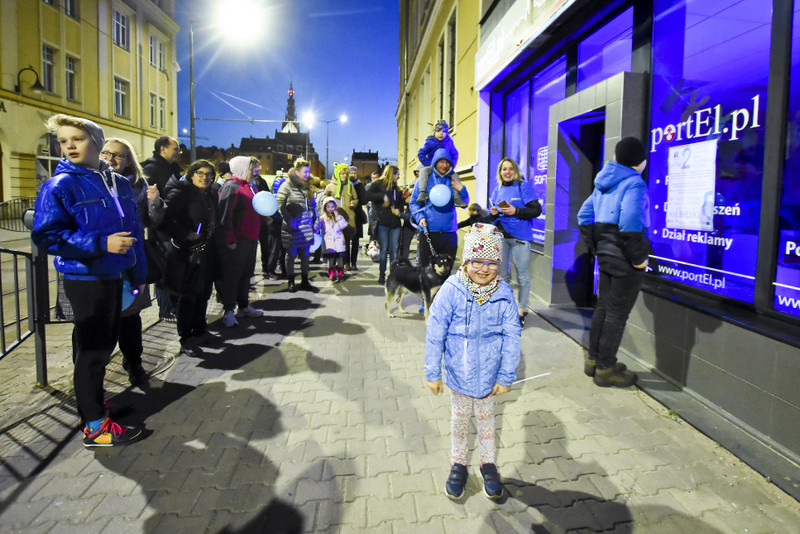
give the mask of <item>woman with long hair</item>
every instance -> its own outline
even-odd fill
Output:
[[[283,246],[286,251],[286,271],[288,278],[288,292],[294,292],[299,289],[317,293],[319,289],[311,285],[309,279],[309,249],[313,241],[313,230],[316,223],[317,215],[316,204],[310,184],[310,166],[308,162],[302,159],[298,159],[288,174],[288,180],[282,184],[277,194],[278,208],[283,220],[281,235]],[[302,282],[297,287],[295,283],[295,260],[300,257]]]
[[[398,167],[391,165],[386,165],[380,179],[371,183],[367,190],[367,200],[372,202],[374,213],[377,223],[377,232],[380,251],[379,262],[379,276],[378,283],[383,285],[385,281],[387,258],[388,254],[390,262],[395,260],[399,244],[401,229],[401,220],[400,216],[405,206],[405,202],[402,191],[397,187],[397,181],[399,177]]]
[[[155,229],[163,219],[165,211],[165,205],[155,184],[150,185],[144,175],[135,150],[128,141],[120,138],[111,137],[106,139],[100,154],[101,159],[107,162],[113,171],[127,178],[133,189],[140,223],[143,229]],[[145,285],[142,291],[137,294],[130,306],[121,312],[118,344],[123,357],[123,368],[127,371],[131,385],[137,386],[146,381],[148,377],[142,365],[142,325],[140,312],[151,305],[149,285]]]
[[[229,161],[232,178],[225,183],[219,193],[218,215],[219,213],[217,246],[221,272],[217,281],[217,288],[224,310],[222,320],[224,325],[229,328],[238,325],[237,317],[259,317],[263,315],[263,311],[253,308],[249,301],[249,292],[250,280],[254,273],[262,216],[256,212],[251,203],[256,191],[254,181],[260,170],[258,160],[247,156],[236,156]],[[238,304],[238,314],[233,313]]]
[[[507,156],[501,160],[498,166],[497,177],[498,185],[491,195],[489,201],[492,221],[503,234],[504,240],[502,264],[510,266],[508,262],[511,256],[517,278],[518,286],[518,312],[521,325],[524,325],[530,289],[530,281],[528,271],[530,256],[530,243],[533,239],[531,220],[539,216],[542,211],[539,201],[531,185],[523,178],[516,162]]]

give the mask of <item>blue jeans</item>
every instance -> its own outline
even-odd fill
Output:
[[[530,258],[530,247],[529,242],[510,238],[504,239],[503,254],[503,265],[502,269],[504,273],[508,273],[510,268],[509,261],[509,256],[511,256],[516,274],[519,289],[518,304],[518,308],[525,310],[529,301],[530,281],[528,270]],[[510,281],[510,275],[505,278]]]
[[[394,261],[398,247],[401,230],[401,227],[394,228],[387,226],[378,226],[378,242],[380,249],[379,264],[380,274],[381,278],[385,276],[387,254],[390,258],[390,261]]]

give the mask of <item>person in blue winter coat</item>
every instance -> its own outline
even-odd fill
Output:
[[[434,126],[434,134],[428,137],[423,145],[418,152],[418,159],[421,166],[417,174],[417,180],[420,185],[420,194],[417,200],[418,203],[423,204],[428,200],[427,187],[428,178],[432,170],[432,165],[436,151],[441,148],[447,149],[451,157],[451,164],[454,169],[458,160],[459,154],[449,134],[449,126],[445,120],[438,120]],[[452,199],[455,206],[460,207],[466,207],[467,203],[460,196],[460,192],[454,188],[451,188]]]
[[[629,137],[621,140],[615,147],[615,162],[607,162],[595,178],[595,190],[578,211],[578,220],[581,234],[590,254],[596,256],[599,264],[599,297],[590,328],[588,354],[585,359],[584,372],[593,378],[595,384],[604,387],[627,387],[635,383],[637,376],[617,360],[617,354],[627,320],[639,292],[651,249],[647,233],[649,222],[649,201],[646,184],[640,175],[647,163],[647,151],[639,139]]]
[[[78,410],[84,424],[84,443],[86,447],[126,445],[141,438],[142,428],[121,426],[106,416],[103,385],[106,367],[117,343],[122,300],[123,278],[129,281],[132,288],[143,289],[146,271],[142,232],[133,189],[127,179],[112,172],[107,163],[99,158],[104,142],[104,133],[100,126],[90,120],[58,114],[47,120],[47,128],[56,134],[62,156],[53,177],[43,184],[36,201],[32,239],[35,245],[55,255],[54,267],[64,275],[64,291],[74,313],[73,352],[74,371],[73,380]]]
[[[422,189],[418,180],[411,195],[409,205],[413,220],[427,232],[437,254],[447,254],[455,258],[458,244],[457,237],[457,221],[453,199],[443,206],[435,206],[429,199],[423,204],[417,203],[421,192],[425,192],[429,195],[432,188],[440,184],[450,187],[459,192],[461,197],[465,204],[469,203],[469,193],[453,170],[453,165],[450,153],[445,148],[440,148],[434,153],[432,171],[428,180],[426,189]],[[418,261],[420,266],[428,266],[432,253],[426,239],[420,239],[420,244],[418,250]]]
[[[492,193],[489,201],[492,220],[504,235],[504,251],[503,258],[506,266],[510,257],[515,268],[519,290],[519,322],[524,326],[530,290],[530,280],[528,271],[530,256],[530,243],[533,239],[531,220],[539,216],[543,210],[531,185],[522,176],[516,162],[510,158],[503,158],[498,165],[497,179],[498,185]]]
[[[425,361],[425,377],[428,386],[436,396],[443,391],[443,382],[451,391],[451,471],[444,490],[451,499],[458,499],[463,495],[468,476],[466,466],[469,419],[475,413],[484,491],[491,500],[502,497],[503,489],[496,466],[495,419],[495,396],[507,393],[515,378],[520,358],[521,328],[517,316],[517,306],[511,287],[497,275],[501,265],[503,236],[492,224],[476,223],[464,237],[463,264],[456,273],[447,279],[433,301],[427,325]]]

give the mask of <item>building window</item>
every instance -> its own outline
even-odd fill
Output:
[[[113,43],[118,46],[126,50],[129,50],[129,20],[127,16],[116,10],[113,10]]]
[[[54,82],[55,78],[55,61],[54,56],[55,54],[53,49],[43,44],[42,49],[42,77],[41,81],[46,90],[52,94],[55,90]]]
[[[455,105],[456,61],[456,16],[454,12],[448,24],[447,36],[448,38],[448,55],[449,65],[448,74],[449,78],[448,87],[449,96],[448,97],[447,119],[451,132],[455,126]]]
[[[633,8],[631,7],[578,44],[577,90],[580,91],[614,75],[620,72],[631,70],[633,16]]]
[[[43,4],[44,3],[51,6],[55,6],[55,0],[43,0]]]
[[[158,41],[157,46],[158,44],[158,53],[157,57],[158,61],[157,64],[159,69],[163,71],[165,70],[165,47],[163,41]]]
[[[120,116],[127,116],[128,112],[128,88],[129,84],[121,79],[115,78],[114,81],[114,114]]]
[[[38,191],[43,183],[55,174],[55,170],[61,158],[61,153],[60,144],[58,143],[56,134],[52,133],[48,133],[39,138],[36,150],[36,186]]]
[[[566,57],[562,55],[560,59],[545,67],[533,76],[530,112],[530,130],[528,178],[542,205],[542,215],[531,221],[535,242],[544,243],[545,228],[548,215],[546,206],[548,163],[549,109],[551,105],[563,100],[566,96],[566,82],[567,64]]]
[[[64,0],[64,10],[65,14],[77,20],[79,16],[78,9],[79,2],[76,0]]]
[[[158,110],[159,118],[159,129],[166,129],[166,102],[165,98],[159,98],[159,106]]]
[[[149,100],[150,122],[150,127],[156,127],[157,113],[157,97],[154,93],[150,93]]]
[[[157,62],[156,39],[154,35],[149,35],[149,62],[151,66],[157,66]]]
[[[67,56],[65,60],[65,95],[68,100],[73,101],[77,101],[77,93],[76,80],[77,68],[76,66],[77,62],[75,58]]]
[[[655,0],[653,18],[650,156],[648,164],[651,224],[648,231],[658,265],[654,268],[661,277],[691,287],[747,303],[754,302],[764,151],[764,128],[767,104],[772,10],[764,10],[761,0],[707,0],[703,2]]]
[[[793,18],[790,83],[789,88],[788,115],[784,174],[778,220],[779,244],[774,285],[773,305],[775,310],[800,318],[800,169],[797,165],[800,161],[800,32],[800,0],[795,0]]]

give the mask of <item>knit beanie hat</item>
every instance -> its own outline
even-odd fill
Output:
[[[251,177],[247,175],[250,164],[250,157],[246,156],[236,156],[230,160],[229,165],[233,176],[242,180],[249,181]]]
[[[644,162],[647,158],[647,153],[645,148],[641,141],[634,137],[626,137],[619,141],[615,148],[615,158],[617,163],[630,167],[634,167]]]
[[[434,126],[434,133],[439,131],[443,131],[447,134],[449,131],[449,127],[448,123],[444,120],[440,119],[441,120],[437,120]]]
[[[472,225],[464,238],[464,242],[462,258],[463,263],[473,259],[480,259],[502,262],[502,251],[503,235],[494,225],[483,223],[477,223]]]
[[[102,150],[105,143],[105,138],[103,129],[96,123],[88,119],[82,118],[80,119],[83,123],[83,126],[89,135],[96,146],[97,146],[98,150]]]
[[[349,171],[352,172],[358,172],[358,168],[356,166],[352,165],[349,166]]]

